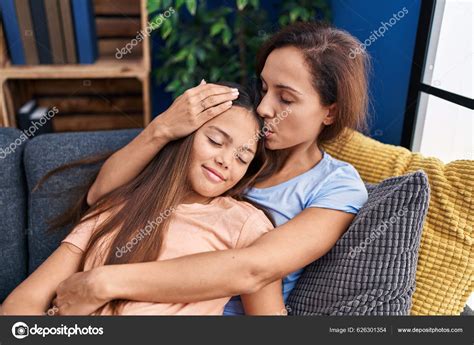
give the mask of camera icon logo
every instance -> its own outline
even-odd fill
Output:
[[[12,333],[14,337],[18,339],[22,339],[28,336],[29,334],[29,327],[23,322],[16,322],[12,327]]]

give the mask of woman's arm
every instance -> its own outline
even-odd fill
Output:
[[[209,120],[230,108],[232,104],[231,100],[238,98],[238,92],[229,87],[202,83],[198,86],[188,90],[174,101],[170,108],[153,120],[134,140],[107,159],[90,189],[87,196],[87,203],[92,206],[100,197],[130,181],[139,174],[160,150],[169,142],[185,136],[196,130]]]
[[[255,293],[270,283],[287,275],[292,272],[305,266],[327,253],[347,229],[355,215],[339,211],[320,208],[308,208],[287,223],[264,235],[247,248],[227,250],[197,254],[164,261],[108,266],[103,266],[85,273],[78,273],[59,285],[57,292],[58,296],[57,302],[61,314],[78,314],[89,313],[111,300],[117,298],[131,300],[169,303],[192,302],[237,295]],[[97,305],[91,306],[89,301],[93,299],[97,301]]]
[[[56,293],[56,289],[60,282],[77,272],[83,252],[78,248],[71,244],[67,243],[62,243],[44,263],[16,288],[10,294],[5,300],[2,306],[3,315],[43,315],[49,307],[52,300]]]
[[[255,293],[249,294],[242,294],[241,297],[242,302],[246,315],[276,315],[283,316],[287,315],[282,293],[282,280],[278,280],[269,284]]]

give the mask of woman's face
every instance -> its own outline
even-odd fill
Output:
[[[257,110],[258,114],[265,119],[265,126],[268,130],[265,145],[268,149],[274,150],[292,148],[305,143],[313,143],[317,138],[324,125],[330,125],[334,120],[330,111],[332,107],[321,106],[320,98],[312,84],[312,76],[301,51],[294,47],[283,47],[272,51],[268,56],[261,74],[262,90],[262,100]]]
[[[255,155],[259,134],[259,125],[252,113],[242,107],[234,106],[232,108],[204,124],[195,134],[191,155],[191,160],[188,180],[194,192],[205,197],[215,197],[221,195],[233,187],[242,179]]]

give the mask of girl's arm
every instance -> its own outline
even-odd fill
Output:
[[[60,282],[69,277],[78,270],[81,258],[83,253],[80,249],[69,243],[62,243],[43,264],[39,267],[25,280],[16,288],[15,288],[5,300],[2,306],[2,312],[6,315],[43,315],[48,308],[56,293],[56,289]]]
[[[185,136],[196,130],[209,120],[230,108],[232,104],[231,100],[236,99],[239,94],[234,89],[224,86],[202,83],[198,86],[188,90],[174,101],[170,108],[156,118],[132,141],[107,159],[90,189],[87,196],[87,203],[92,206],[100,197],[130,181],[139,174],[160,150],[169,142]]]
[[[269,284],[255,293],[249,294],[242,294],[241,297],[242,302],[246,315],[276,315],[283,316],[287,314],[283,299],[282,290],[282,280],[278,280]]]
[[[59,285],[57,302],[60,314],[88,314],[109,301],[116,298],[131,300],[170,303],[185,303],[238,295],[255,293],[270,283],[282,278],[290,273],[307,265],[327,253],[347,229],[355,215],[344,212],[320,208],[308,208],[288,222],[264,235],[248,247],[244,248],[196,254],[170,260],[100,267],[84,273],[78,273]],[[96,305],[89,304],[91,300],[97,301]]]

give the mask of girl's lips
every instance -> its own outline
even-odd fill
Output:
[[[212,169],[205,167],[207,166],[202,166],[204,174],[210,181],[215,183],[219,183],[224,181],[224,178],[217,172]]]

